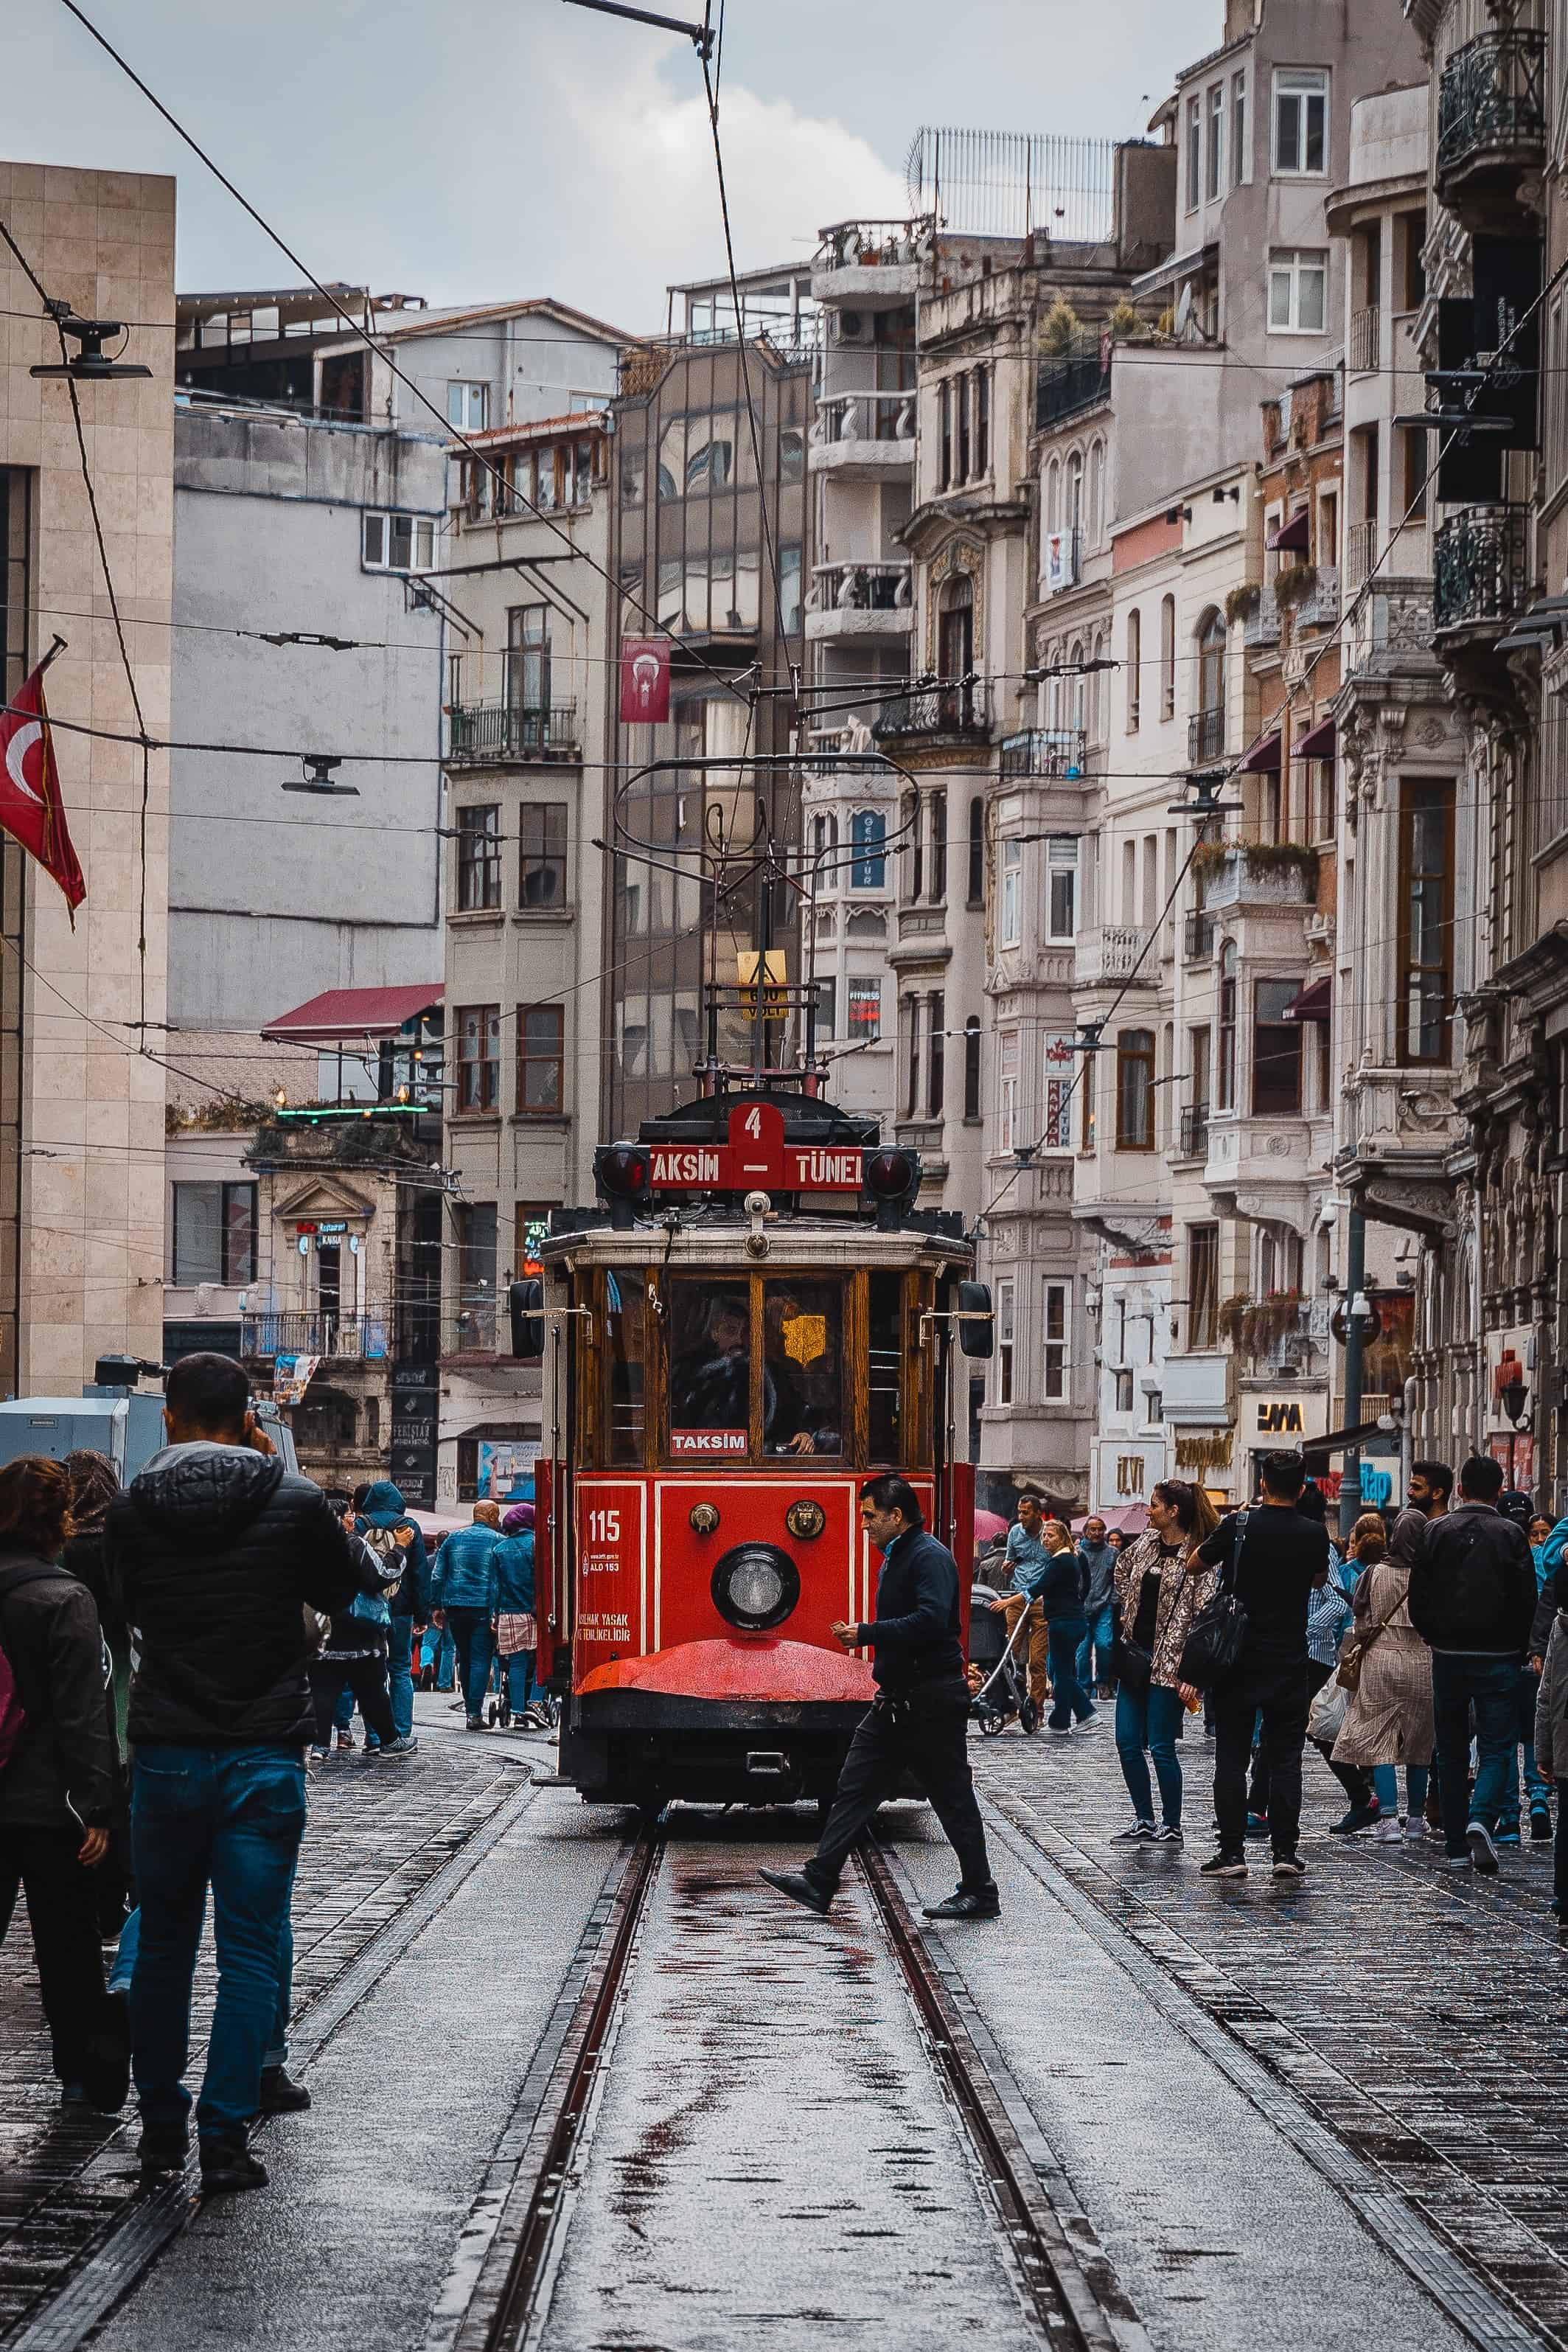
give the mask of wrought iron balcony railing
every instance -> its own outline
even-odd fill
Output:
[[[448,757],[455,761],[474,761],[574,757],[580,749],[575,703],[547,707],[528,707],[505,701],[450,706]]]
[[[1491,161],[1514,165],[1544,163],[1547,122],[1545,76],[1547,35],[1538,28],[1511,26],[1486,30],[1457,50],[1446,63],[1440,78],[1437,106],[1437,178],[1440,195],[1446,183]]]
[[[267,1361],[280,1355],[308,1355],[324,1360],[380,1361],[389,1356],[392,1326],[384,1311],[346,1312],[288,1310],[242,1316],[241,1321],[241,1355]]]
[[[956,737],[984,740],[989,733],[988,694],[987,680],[967,679],[927,687],[890,701],[873,725],[873,733],[879,740],[904,737]]]
[[[1483,630],[1490,625],[1502,625],[1525,608],[1531,595],[1528,507],[1518,503],[1462,509],[1448,517],[1436,532],[1433,550],[1434,626],[1437,635],[1462,628]]]
[[[1005,738],[1000,747],[1000,772],[1003,777],[1079,780],[1083,772],[1086,751],[1086,734],[1083,729],[1033,729]]]

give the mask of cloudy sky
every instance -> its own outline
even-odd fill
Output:
[[[710,274],[723,266],[711,149],[695,54],[681,39],[548,0],[82,0],[89,14],[318,274],[447,301],[550,292],[632,330],[662,324],[665,283]],[[1220,0],[727,0],[721,114],[732,213],[741,266],[806,256],[820,224],[852,214],[903,215],[904,152],[918,125],[936,123],[1112,136],[1137,135],[1176,67],[1219,42]],[[0,82],[0,156],[173,173],[179,177],[179,270],[182,290],[291,283],[288,267],[57,0],[4,0],[5,65]],[[654,0],[678,16],[686,0]]]

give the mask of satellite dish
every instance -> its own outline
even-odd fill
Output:
[[[1177,340],[1184,338],[1193,324],[1193,297],[1191,281],[1183,285],[1175,314],[1174,331]]]

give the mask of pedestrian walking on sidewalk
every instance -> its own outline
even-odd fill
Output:
[[[501,1540],[499,1505],[485,1499],[474,1505],[472,1525],[448,1535],[438,1551],[431,1580],[431,1622],[452,1632],[456,1647],[456,1676],[469,1731],[486,1730],[485,1706],[494,1654],[493,1626],[497,1610],[497,1547]]]
[[[356,1527],[371,1549],[382,1553],[389,1567],[402,1563],[402,1579],[386,1591],[389,1618],[387,1639],[388,1696],[395,1736],[405,1739],[413,1735],[413,1645],[428,1622],[428,1567],[423,1534],[407,1514],[402,1491],[391,1481],[376,1481],[356,1498]],[[395,1545],[395,1558],[388,1549]]]
[[[26,1455],[0,1468],[0,1655],[9,1674],[0,1680],[0,1939],[5,1933],[19,1889],[25,1892],[43,2003],[62,2102],[118,2113],[129,2086],[123,2005],[110,2000],[105,1987],[96,1875],[108,1854],[119,1790],[108,1654],[92,1594],[59,1561],[68,1533],[69,1475],[62,1464]]]
[[[1008,1529],[1005,1556],[1011,1577],[1008,1590],[988,1605],[1004,1618],[1008,1645],[1012,1646],[1021,1619],[1027,1619],[1029,1696],[1036,1725],[1043,1718],[1049,1690],[1049,1629],[1040,1593],[1050,1557],[1044,1538],[1045,1523],[1040,1499],[1030,1493],[1019,1496],[1017,1521]]]
[[[362,1546],[361,1557],[367,1571],[347,1607],[331,1612],[329,1627],[319,1652],[309,1660],[308,1672],[315,1717],[314,1753],[319,1759],[327,1755],[337,1720],[340,1745],[352,1745],[341,1738],[340,1702],[345,1696],[357,1703],[367,1730],[365,1761],[404,1760],[417,1752],[417,1738],[398,1733],[392,1709],[388,1678],[388,1643],[392,1622],[386,1592],[401,1572],[405,1553],[392,1541],[380,1552],[361,1543],[351,1510],[343,1516],[343,1526],[354,1542]]]
[[[1113,1842],[1182,1846],[1182,1776],[1176,1745],[1185,1705],[1178,1688],[1180,1662],[1194,1616],[1212,1594],[1216,1572],[1192,1559],[1195,1549],[1218,1525],[1215,1508],[1202,1487],[1175,1480],[1157,1483],[1149,1498],[1149,1528],[1116,1556],[1113,1602],[1115,1617],[1115,1735],[1119,1760],[1134,1811],[1133,1824],[1116,1833]],[[1163,1820],[1155,1822],[1149,1767],[1152,1759]]]
[[[1352,1554],[1364,1569],[1354,1594],[1354,1623],[1338,1673],[1355,1676],[1344,1720],[1333,1749],[1333,1764],[1370,1769],[1378,1810],[1368,1834],[1381,1843],[1427,1838],[1424,1810],[1434,1738],[1430,1654],[1409,1621],[1410,1565],[1390,1554],[1381,1517],[1367,1513],[1352,1530]],[[1403,1832],[1398,1810],[1397,1767],[1406,1772],[1406,1812]]]
[[[832,1635],[846,1653],[870,1646],[878,1696],[856,1729],[817,1849],[799,1873],[762,1871],[768,1884],[821,1915],[830,1909],[848,1853],[881,1803],[896,1792],[908,1774],[923,1787],[960,1863],[960,1882],[953,1895],[925,1908],[930,1917],[976,1919],[999,1916],[999,1899],[989,1868],[984,1830],[973,1788],[967,1745],[969,1698],[960,1640],[958,1570],[951,1552],[924,1528],[918,1497],[904,1478],[887,1473],[861,1488],[861,1523],[883,1557],[872,1623],[836,1622]]]
[[[1086,1632],[1077,1660],[1077,1680],[1096,1703],[1114,1696],[1113,1641],[1113,1587],[1118,1554],[1108,1539],[1105,1520],[1095,1514],[1085,1521],[1079,1545],[1079,1556],[1087,1572],[1084,1603]]]
[[[535,1506],[524,1501],[507,1509],[501,1521],[501,1538],[494,1553],[497,1584],[496,1648],[509,1712],[519,1727],[528,1719],[532,1698],[538,1633],[535,1609]]]
[[[1558,1609],[1554,1615],[1539,1683],[1534,1733],[1534,1751],[1537,1769],[1544,1779],[1554,1782],[1559,1801],[1554,1852],[1554,1892],[1552,1908],[1560,1920],[1568,1918],[1568,1609]]]
[[[1348,1708],[1349,1694],[1335,1682],[1342,1642],[1354,1624],[1353,1593],[1359,1573],[1354,1556],[1338,1563],[1331,1538],[1331,1566],[1327,1581],[1310,1595],[1307,1627],[1309,1708],[1308,1738],[1322,1758],[1350,1800],[1345,1814],[1329,1826],[1331,1835],[1353,1834],[1371,1826],[1378,1818],[1378,1805],[1370,1773],[1359,1767],[1335,1761],[1333,1748]],[[1380,1544],[1385,1542],[1383,1520],[1377,1514],[1368,1514],[1356,1525],[1375,1531]],[[1354,1530],[1350,1540],[1353,1556],[1356,1541]]]
[[[1305,1479],[1300,1454],[1277,1454],[1261,1457],[1260,1506],[1229,1515],[1198,1548],[1197,1559],[1220,1570],[1216,1590],[1233,1595],[1246,1616],[1239,1655],[1213,1685],[1216,1748],[1214,1791],[1219,1850],[1202,1868],[1206,1876],[1246,1876],[1247,1779],[1255,1724],[1261,1716],[1261,1746],[1267,1768],[1274,1876],[1284,1879],[1305,1874],[1299,1849],[1302,1758],[1308,1710],[1307,1610],[1310,1594],[1328,1578],[1330,1554],[1326,1527],[1297,1507]]]
[[[1537,1597],[1534,1568],[1525,1533],[1496,1509],[1504,1480],[1500,1465],[1490,1457],[1475,1455],[1459,1469],[1459,1505],[1433,1528],[1410,1576],[1408,1604],[1412,1624],[1429,1647],[1444,1837],[1449,1866],[1495,1874],[1498,1868],[1496,1832],[1518,1736],[1519,1670],[1527,1654]],[[1469,1717],[1473,1706],[1479,1762],[1472,1795],[1469,1789]]]
[[[1085,1601],[1089,1571],[1073,1545],[1069,1528],[1059,1519],[1046,1519],[1042,1535],[1048,1556],[1039,1590],[1049,1630],[1047,1650],[1052,1701],[1046,1728],[1058,1737],[1098,1728],[1101,1717],[1079,1678],[1078,1663],[1087,1633]]]
[[[148,2174],[184,2162],[191,2097],[185,2087],[192,1987],[208,1890],[212,1892],[219,1982],[197,2118],[204,2188],[233,2190],[266,2184],[266,2168],[246,2149],[246,2127],[261,2110],[308,2103],[279,2063],[263,2075],[289,2000],[289,1897],[305,1821],[305,1748],[316,1722],[306,1672],[301,1609],[340,1613],[371,1574],[364,1551],[313,1483],[286,1472],[250,1410],[248,1380],[234,1360],[206,1352],[180,1359],[168,1375],[164,1419],[169,1442],[110,1509],[105,1547],[139,1650],[128,1725],[134,1757],[131,1833],[141,1928],[131,1995],[132,2063],[143,2126],[140,2158]]]

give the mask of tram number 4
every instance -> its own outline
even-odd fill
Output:
[[[618,1545],[621,1534],[621,1514],[619,1509],[599,1508],[589,1511],[589,1542]]]
[[[743,1121],[743,1131],[754,1139],[759,1140],[762,1129],[761,1114],[759,1108],[753,1107],[747,1114]]]

